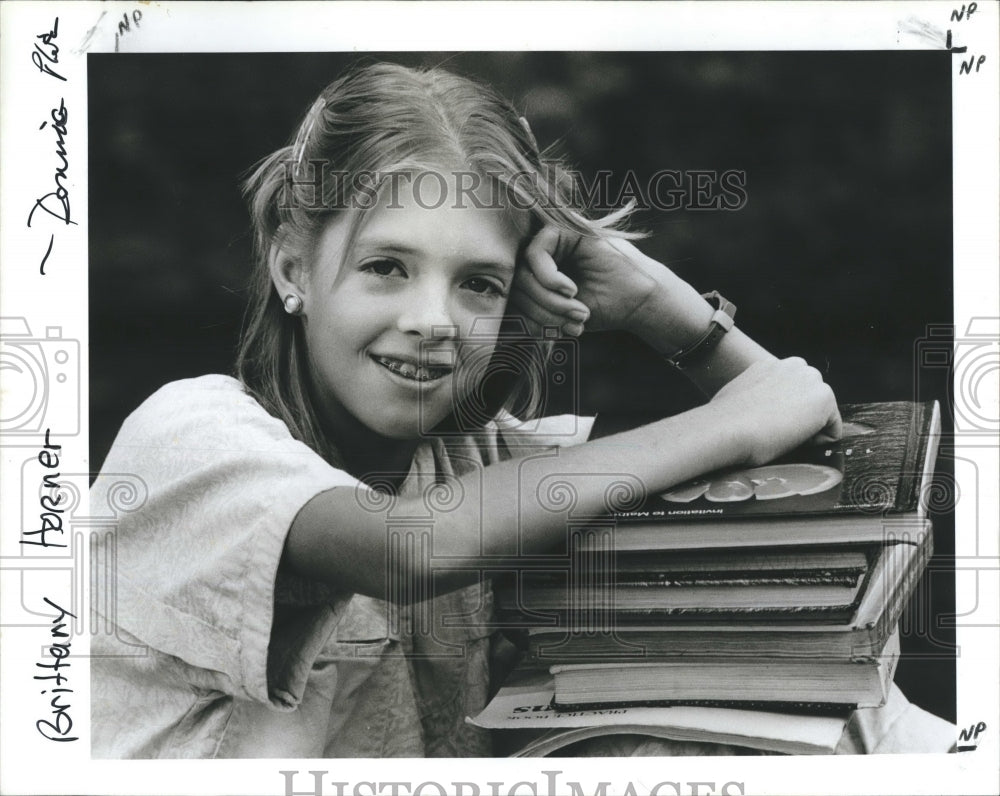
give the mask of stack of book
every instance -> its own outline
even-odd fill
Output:
[[[896,403],[843,405],[844,436],[834,444],[804,447],[768,466],[710,475],[573,529],[566,567],[524,571],[496,586],[498,619],[524,633],[526,650],[514,681],[533,677],[552,693],[550,710],[565,717],[574,716],[599,728],[610,710],[642,709],[645,722],[655,713],[645,709],[676,706],[847,718],[852,710],[885,704],[899,657],[897,622],[932,553],[932,536],[922,499],[930,487],[940,428],[938,404]]]

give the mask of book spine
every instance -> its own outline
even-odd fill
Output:
[[[556,712],[562,714],[572,712],[629,708],[686,706],[723,708],[745,710],[754,710],[787,714],[847,717],[857,708],[857,703],[813,702],[786,702],[767,700],[629,700],[606,702],[561,703],[553,699],[552,706]]]
[[[914,511],[923,517],[924,511],[921,502],[925,473],[932,472],[934,460],[927,461],[929,452],[936,453],[939,434],[935,420],[938,409],[936,402],[913,404],[913,411],[907,431],[907,439],[902,471],[899,475],[899,484],[893,509],[896,512]]]
[[[532,614],[512,606],[500,606],[495,610],[500,621],[516,623],[516,627],[550,627],[554,629],[570,628],[594,632],[605,626],[626,628],[630,625],[648,624],[660,620],[685,622],[696,621],[709,624],[742,621],[764,621],[782,623],[796,623],[804,621],[814,621],[832,625],[849,621],[853,615],[853,603],[820,607],[811,606],[775,608],[771,607],[757,608],[753,607],[713,609],[691,607],[683,608],[626,608],[616,607],[613,611],[583,606],[578,610],[562,606],[530,606]]]
[[[863,571],[841,573],[786,574],[777,574],[773,576],[762,576],[752,575],[744,577],[696,577],[658,576],[651,572],[647,577],[628,575],[615,577],[609,588],[620,587],[677,587],[722,586],[733,587],[763,585],[837,585],[849,587],[856,586]]]
[[[616,573],[602,586],[587,585],[586,590],[591,591],[603,590],[611,593],[617,588],[649,587],[656,588],[721,587],[765,586],[777,585],[798,586],[822,585],[852,587],[857,585],[864,572],[863,570],[836,573],[780,574],[759,576],[755,574],[743,577],[731,576],[724,577],[702,576],[680,576],[664,573]],[[534,589],[563,589],[568,593],[581,587],[571,587],[563,576],[559,578],[525,578],[522,583],[522,590],[525,594]],[[495,590],[507,599],[515,593],[514,589],[503,586]]]
[[[933,551],[933,533],[930,521],[925,521],[924,527],[927,539],[919,545],[919,554],[912,560],[899,585],[887,599],[886,606],[869,635],[873,655],[877,655],[884,647],[886,642],[896,630],[905,608],[928,564]]]
[[[553,638],[531,636],[523,661],[534,668],[545,668],[555,665],[638,660],[674,660],[691,656],[727,659],[742,654],[782,661],[799,658],[818,660],[866,662],[876,657],[884,647],[891,630],[881,638],[874,628],[859,628],[848,631],[782,632],[777,628],[769,632],[768,647],[754,643],[753,636],[746,636],[728,628],[717,631],[667,631],[657,636],[645,635],[640,639],[632,637],[627,627],[622,627],[617,646],[610,642],[596,650],[586,637],[578,640],[568,631]]]

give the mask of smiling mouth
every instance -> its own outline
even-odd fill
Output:
[[[432,382],[443,378],[451,372],[450,368],[419,366],[410,362],[383,356],[372,356],[373,360],[391,372],[403,378],[416,382]]]

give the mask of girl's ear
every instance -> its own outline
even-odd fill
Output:
[[[284,301],[289,294],[293,294],[301,299],[304,305],[306,301],[306,295],[308,287],[308,274],[301,251],[293,245],[288,235],[279,230],[272,243],[268,258],[270,276],[280,299]]]

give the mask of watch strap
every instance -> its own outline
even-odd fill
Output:
[[[696,364],[704,359],[718,344],[723,336],[733,328],[736,306],[723,297],[717,290],[702,295],[706,300],[715,307],[715,311],[705,332],[691,344],[666,359],[672,365],[681,370]]]

